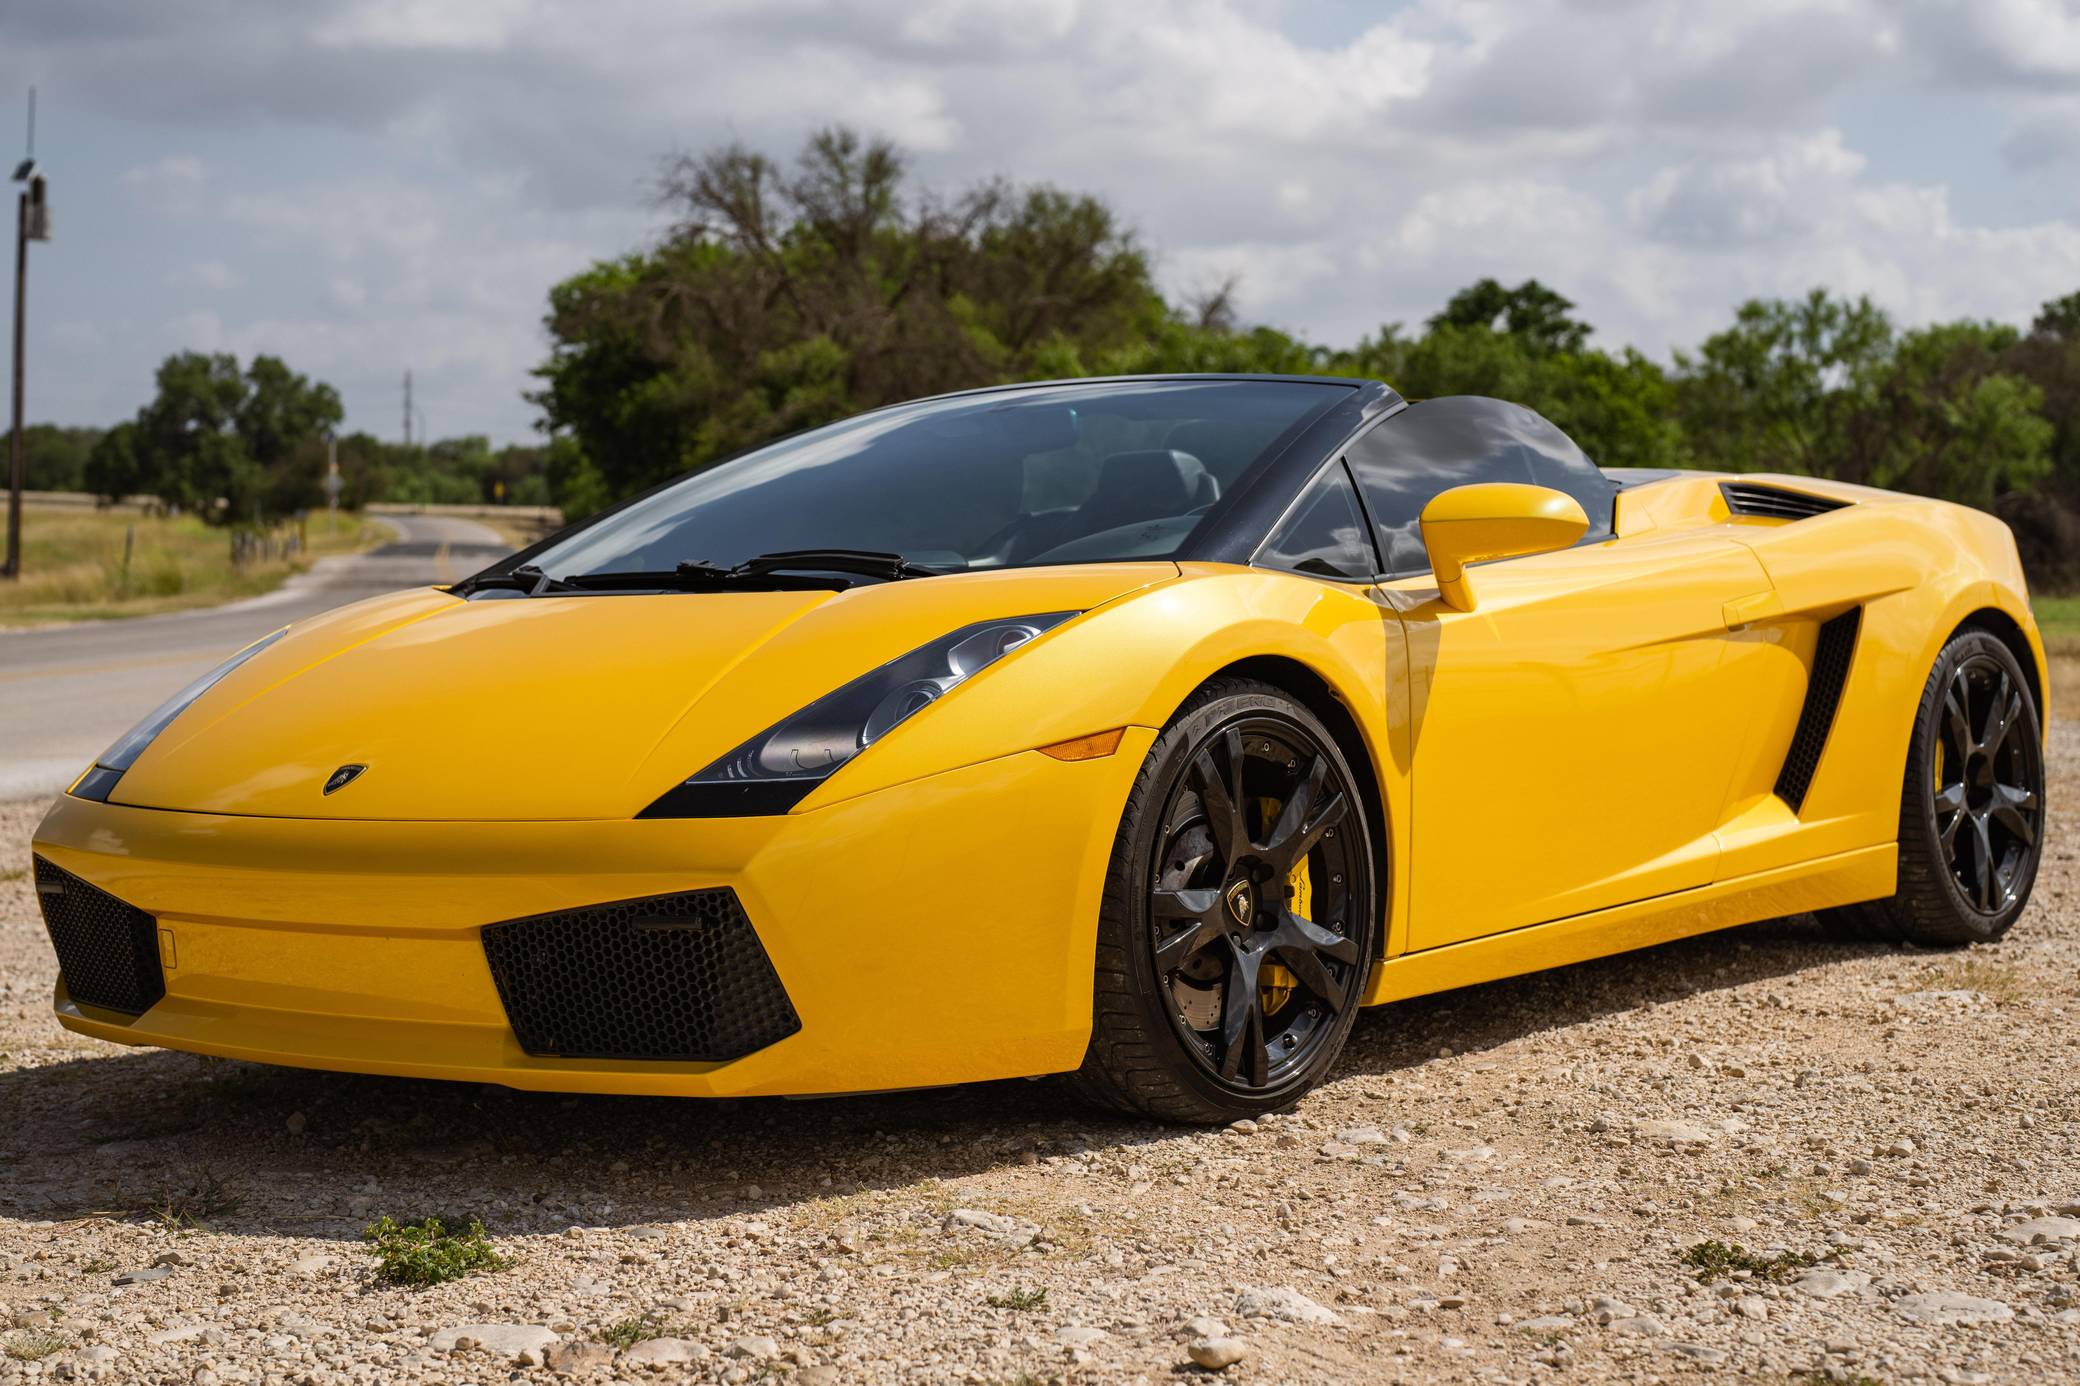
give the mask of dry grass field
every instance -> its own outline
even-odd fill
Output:
[[[367,549],[391,536],[387,526],[350,515],[314,515],[300,533],[304,546],[295,556],[258,558],[234,568],[230,533],[191,516],[152,516],[130,508],[103,509],[30,503],[23,515],[23,578],[0,586],[0,626],[130,617],[212,605],[269,591],[319,558]],[[278,547],[298,530],[285,525],[269,535]]]

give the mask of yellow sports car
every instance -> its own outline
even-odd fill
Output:
[[[2042,850],[2045,663],[2010,533],[1974,510],[1804,477],[1603,471],[1537,413],[1490,398],[1403,400],[1384,385],[1337,379],[1183,376],[1008,386],[890,407],[784,440],[641,495],[452,587],[395,593],[294,625],[240,652],[122,737],[53,807],[34,838],[36,884],[63,975],[54,1003],[64,1026],[99,1038],[277,1063],[573,1091],[683,1095],[822,1094],[1063,1073],[1095,1099],[1168,1119],[1217,1122],[1288,1105],[1332,1067],[1359,1008],[1808,909],[1863,934],[1934,945],[1998,938],[2025,907]]]

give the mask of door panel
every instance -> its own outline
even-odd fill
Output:
[[[1742,732],[1759,700],[1775,688],[1774,644],[1727,630],[1728,604],[1771,589],[1753,552],[1710,531],[1655,534],[1479,566],[1472,571],[1479,603],[1471,613],[1444,608],[1428,578],[1397,581],[1385,588],[1403,615],[1410,656],[1413,785],[1410,948],[1428,948],[1706,884],[1714,878],[1718,827],[1754,742]]]

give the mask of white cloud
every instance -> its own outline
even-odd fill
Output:
[[[516,0],[364,0],[318,25],[313,35],[318,43],[329,46],[411,50],[452,50],[471,53],[503,48],[527,17],[529,6]]]
[[[924,184],[947,191],[996,174],[1100,193],[1141,232],[1167,289],[1188,293],[1238,274],[1244,315],[1339,343],[1395,318],[1417,322],[1472,277],[1539,277],[1577,300],[1604,342],[1661,351],[1721,326],[1742,296],[1796,294],[1815,284],[1869,294],[1908,319],[1968,313],[2026,321],[2038,303],[2080,284],[2080,207],[1992,217],[1951,190],[1946,165],[1912,158],[1925,93],[1970,91],[1996,111],[1985,164],[2080,158],[2080,14],[2054,0],[1745,0],[1414,0],[1323,40],[1301,0],[887,0],[722,0],[690,6],[639,0],[318,0],[294,6],[225,0],[221,22],[199,26],[152,7],[24,7],[0,16],[0,45],[137,141],[178,141],[186,152],[134,155],[108,173],[140,207],[194,226],[207,243],[128,242],[159,342],[275,350],[343,385],[356,420],[391,421],[396,375],[413,365],[435,426],[521,432],[547,287],[593,260],[642,246],[662,223],[645,191],[659,156],[735,138],[784,157],[817,125],[843,121],[905,145]],[[218,289],[203,317],[173,292]]]
[[[130,167],[119,174],[118,181],[141,207],[162,215],[184,215],[193,213],[200,207],[207,171],[202,161],[193,155],[169,154],[149,163]]]
[[[1839,131],[1827,130],[1810,135],[1786,137],[1760,156],[1689,162],[1664,168],[1627,198],[1626,209],[1633,227],[1653,240],[1704,247],[1757,246],[1811,235],[1824,211],[1822,196],[1827,189],[1855,179],[1867,161],[1844,145]]]
[[[1950,81],[2000,83],[2018,81],[2066,86],[2080,79],[2080,12],[2064,0],[1923,0],[1908,7],[1910,29],[1932,71]]]
[[[239,287],[244,281],[239,274],[221,260],[207,259],[187,263],[169,274],[168,283],[177,287],[197,288],[219,292]]]

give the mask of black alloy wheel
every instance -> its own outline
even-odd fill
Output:
[[[1328,751],[1284,718],[1254,717],[1229,723],[1199,747],[1171,796],[1150,897],[1154,965],[1170,996],[1170,1018],[1193,1051],[1225,1082],[1267,1089],[1307,1062],[1332,1028],[1326,1022],[1357,1002],[1353,984],[1362,962],[1356,942],[1343,932],[1354,859],[1347,827],[1354,794],[1331,781]]]
[[[2033,872],[2042,826],[2043,773],[2040,746],[2023,726],[2026,695],[1999,660],[1979,652],[1955,664],[1944,693],[1932,767],[1932,806],[1939,841],[1952,878],[1968,906],[1981,914],[1995,918],[2015,904],[2027,870]]]
[[[1171,1119],[1220,1122],[1287,1106],[1322,1077],[1342,1047],[1363,996],[1373,947],[1377,902],[1365,801],[1337,741],[1311,711],[1267,685],[1220,679],[1194,697],[1152,748],[1123,820],[1101,925],[1093,1041],[1078,1084],[1108,1103]]]
[[[1881,900],[1821,912],[1822,922],[1837,936],[1937,946],[1992,942],[2011,929],[2027,904],[2040,862],[2045,822],[2045,773],[2040,715],[2034,685],[2013,651],[1990,630],[1967,625],[1945,645],[1927,679],[1916,715],[1900,798],[1899,861],[1895,893]]]

